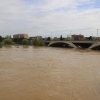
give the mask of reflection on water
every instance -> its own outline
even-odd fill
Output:
[[[100,100],[100,52],[98,51],[87,50],[77,49],[57,48],[45,47],[34,47],[28,46],[30,47],[17,46],[13,46],[11,47],[6,47],[0,48],[0,100]]]

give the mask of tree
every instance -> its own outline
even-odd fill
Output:
[[[92,37],[92,36],[84,38],[87,40],[93,40]]]
[[[6,38],[8,39],[4,39],[4,44],[9,44],[7,45],[12,44],[12,39]]]
[[[2,48],[2,43],[0,41],[0,48]]]
[[[49,41],[51,41],[51,38],[49,37],[46,39]]]
[[[5,39],[6,38],[10,38],[11,40],[11,35],[6,35]]]
[[[93,40],[91,35],[89,38],[89,40]]]
[[[3,39],[1,35],[0,37],[0,41],[1,43]]]
[[[60,36],[60,40],[63,40],[62,35]]]
[[[13,38],[13,42],[17,43],[18,39],[19,38]]]
[[[42,40],[38,39],[33,39],[33,45],[36,46],[43,46],[44,44]]]
[[[16,44],[21,44],[23,39],[25,38],[22,37],[20,38],[13,38],[13,42],[18,43]]]
[[[22,42],[23,45],[28,45],[29,44],[29,40],[27,39],[23,39]]]
[[[52,40],[56,41],[59,41],[59,38],[56,37]]]

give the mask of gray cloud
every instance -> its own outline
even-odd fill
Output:
[[[91,3],[91,7],[87,9],[84,9],[84,3],[86,3],[86,1],[89,5],[90,0],[50,0],[51,1],[45,0],[41,1],[39,0],[32,2],[34,1],[29,2],[29,0],[8,0],[10,1],[5,0],[1,0],[0,7],[0,27],[1,25],[0,31],[0,35],[6,36],[11,34],[12,35],[18,33],[27,33],[31,36],[39,35],[46,36],[50,36],[50,34],[53,34],[53,36],[57,36],[61,35],[61,34],[65,36],[69,35],[70,31],[73,31],[72,34],[80,34],[80,33],[87,36],[91,35],[91,33],[94,33],[94,36],[96,33],[96,29],[100,27],[99,26],[100,20],[99,22],[100,16],[100,8],[92,8],[92,3],[93,5],[94,1]],[[77,8],[80,4],[82,5],[83,3],[83,10],[81,11],[79,10],[81,9]]]

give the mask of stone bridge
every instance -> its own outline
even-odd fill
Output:
[[[96,49],[100,49],[100,41],[45,41],[45,43],[47,46],[58,47],[63,47],[76,48],[83,48]]]

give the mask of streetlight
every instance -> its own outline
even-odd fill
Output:
[[[98,36],[98,28],[97,30],[97,38]]]
[[[73,31],[70,31],[70,42],[71,40],[71,32]]]
[[[100,30],[100,29],[97,29],[97,39],[98,37],[98,30]]]
[[[100,30],[100,29],[97,29],[97,38],[98,36],[98,30]]]
[[[51,33],[51,41],[52,39],[52,34],[54,33]]]
[[[93,38],[93,34],[92,32],[92,36]]]
[[[51,37],[52,39],[52,34],[54,33],[51,33]]]

